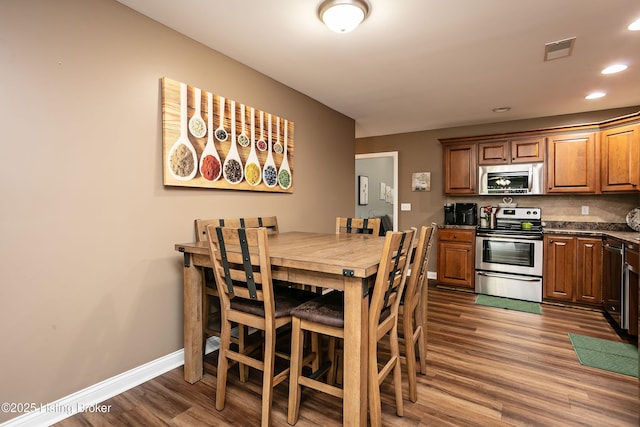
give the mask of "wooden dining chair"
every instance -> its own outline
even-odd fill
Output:
[[[208,225],[206,229],[213,268],[221,306],[221,338],[218,360],[216,392],[216,410],[224,410],[229,363],[234,362],[262,371],[262,426],[271,425],[272,388],[286,379],[289,373],[289,366],[279,372],[275,372],[275,359],[280,356],[276,351],[276,336],[278,329],[291,323],[291,309],[316,295],[308,293],[308,298],[300,298],[298,292],[294,295],[288,292],[289,288],[283,288],[282,294],[273,288],[267,229],[263,227],[257,228],[241,228],[219,227]],[[246,350],[231,348],[231,327],[236,323],[262,331],[262,346],[261,359]]]
[[[378,236],[380,231],[381,222],[380,218],[360,218],[340,217],[336,217],[336,234],[347,233],[370,234],[374,236]]]
[[[392,371],[397,415],[403,416],[401,369],[398,336],[398,313],[401,296],[405,285],[407,271],[410,261],[415,229],[400,232],[387,232],[384,243],[377,275],[370,301],[368,324],[368,388],[370,421],[372,426],[381,426],[381,412],[380,385]],[[344,339],[344,302],[342,292],[334,291],[302,304],[292,310],[292,341],[290,383],[288,409],[288,423],[293,425],[298,421],[302,386],[326,393],[344,400],[343,388],[315,378],[302,375],[302,352],[304,341],[304,330],[337,338]],[[390,355],[379,370],[378,343],[385,337],[389,337]]]
[[[428,271],[428,263],[437,224],[432,223],[430,227],[422,226],[417,238],[417,245],[406,283],[401,303],[399,307],[399,317],[402,321],[402,337],[400,341],[403,343],[404,354],[400,358],[406,362],[409,394],[409,401],[417,402],[416,352],[416,345],[418,349],[418,355],[420,363],[420,374],[426,374],[426,307],[428,288],[425,284]]]
[[[220,305],[218,291],[215,282],[215,278],[212,269],[208,268],[203,268],[203,275],[205,278],[205,285],[203,288],[203,307],[202,319],[204,335],[204,343],[210,337],[220,337]],[[278,234],[278,224],[276,216],[268,216],[265,217],[229,218],[221,219],[195,219],[194,223],[195,227],[196,241],[208,241],[206,229],[208,225],[218,226],[241,227],[258,227],[263,226],[267,228],[269,235]],[[237,336],[233,335],[230,340],[238,346],[242,352],[247,345],[248,333],[248,328],[238,325],[237,332]],[[248,371],[240,365],[240,378],[243,383],[248,379]]]

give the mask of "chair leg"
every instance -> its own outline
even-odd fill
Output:
[[[244,354],[244,351],[247,346],[248,332],[247,327],[241,324],[237,324],[238,330],[238,352]],[[249,374],[249,367],[240,363],[239,364],[239,371],[240,381],[243,383],[247,382]]]
[[[417,401],[416,366],[415,341],[416,336],[413,327],[413,316],[403,316],[403,324],[404,342],[406,361],[408,382],[409,399],[412,403]]]
[[[333,337],[328,337],[328,352],[327,356],[331,361],[331,366],[328,372],[327,377],[327,383],[334,385],[336,384],[337,368],[336,343],[337,338]]]
[[[382,425],[381,416],[380,388],[378,382],[379,377],[377,355],[377,342],[370,340],[369,344],[368,377],[368,391],[369,409],[370,425],[373,427],[378,427]]]
[[[291,334],[292,340],[291,349],[290,380],[288,406],[288,424],[293,425],[298,422],[299,414],[301,388],[299,384],[299,378],[302,374],[302,364],[301,362],[303,354],[303,332],[301,329],[301,320],[293,316],[292,323],[292,330]]]
[[[216,391],[216,409],[219,411],[224,409],[225,403],[226,388],[228,364],[227,353],[230,347],[230,335],[231,323],[222,318],[222,322],[220,341],[220,345],[218,357],[217,382]]]
[[[262,398],[262,420],[261,425],[264,427],[269,427],[271,424],[271,411],[273,392],[275,361],[275,331],[270,330],[265,332],[264,337],[264,344],[265,352],[264,356]]]
[[[421,323],[417,328],[418,334],[417,340],[420,365],[420,372],[422,375],[426,375],[426,354],[425,331],[425,327],[427,326]],[[421,319],[419,320],[422,321],[422,313],[419,313],[417,319]]]
[[[312,372],[316,372],[320,367],[321,360],[320,349],[320,335],[314,332],[309,332],[311,344],[311,352],[316,355],[312,361],[311,369],[312,367]]]
[[[390,330],[390,347],[392,355],[391,357],[394,361],[393,374],[393,378],[396,402],[396,412],[398,416],[403,417],[403,400],[402,391],[401,368],[399,349],[398,333],[397,328],[397,322],[395,327]],[[415,365],[415,354],[413,360]],[[415,376],[415,369],[414,374]]]

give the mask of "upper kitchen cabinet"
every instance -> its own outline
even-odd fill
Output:
[[[515,163],[525,163],[540,162],[544,161],[544,137],[509,140],[500,140],[481,142],[478,145],[479,154],[478,161],[479,165],[495,165]]]
[[[477,193],[477,177],[478,173],[477,164],[477,144],[473,143],[469,144],[450,144],[443,145],[444,179],[444,193],[454,195],[465,195]]]
[[[640,180],[640,156],[639,151],[640,141],[640,125],[625,125],[627,126],[615,127],[604,130],[600,132],[601,155],[601,192],[621,192],[636,191],[640,190],[639,182]]]
[[[596,144],[596,132],[572,134],[549,136],[547,150],[547,193],[595,193],[597,189]]]
[[[443,149],[444,195],[463,195],[478,194],[479,186],[478,179],[479,167],[519,164],[543,164],[547,179],[543,194],[592,194],[640,191],[640,112],[601,122],[499,134],[440,139]]]

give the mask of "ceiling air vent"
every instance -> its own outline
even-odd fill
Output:
[[[552,42],[545,44],[545,55],[544,60],[548,61],[561,58],[571,56],[573,48],[575,43],[576,37],[566,39]]]

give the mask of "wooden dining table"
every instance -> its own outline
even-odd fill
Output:
[[[385,237],[357,234],[332,234],[293,231],[268,236],[273,278],[290,282],[344,291],[344,318],[345,322],[343,384],[345,398],[343,402],[343,425],[348,426],[365,426],[367,422],[367,368],[368,292],[377,272]],[[211,267],[208,242],[176,243],[174,249],[183,253],[184,331],[184,379],[193,384],[203,377],[203,338],[202,312],[204,279],[201,267]]]

